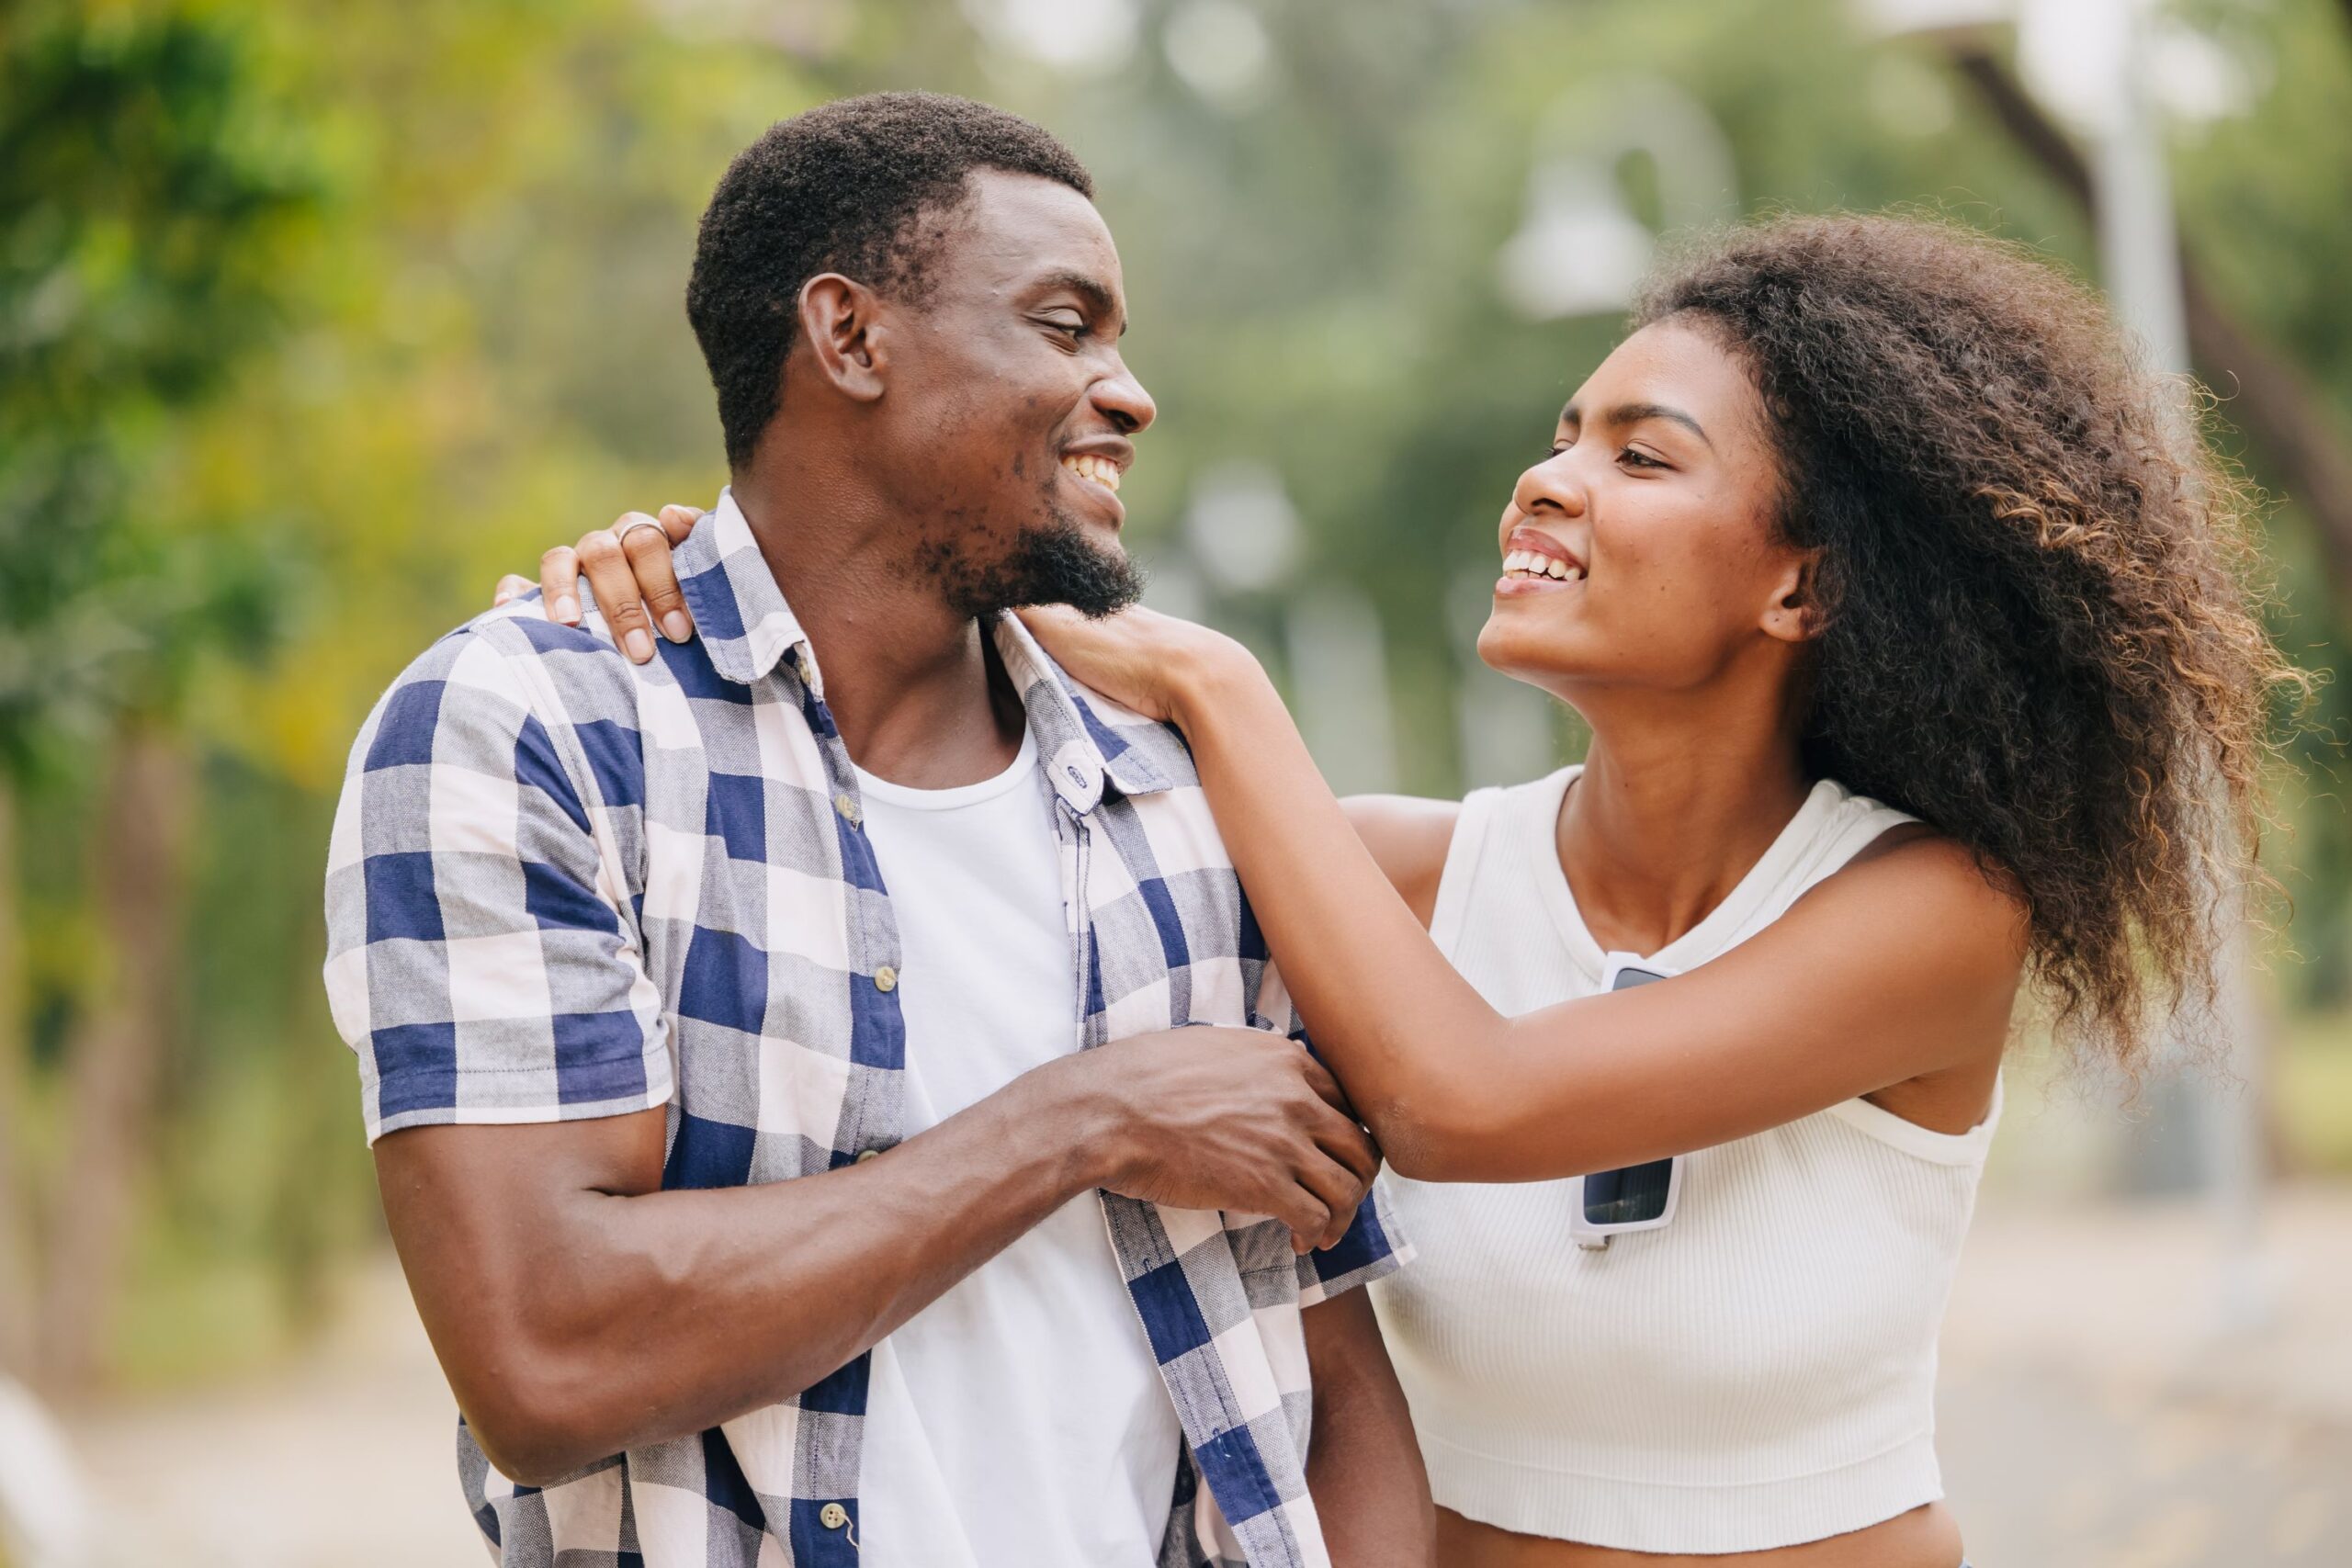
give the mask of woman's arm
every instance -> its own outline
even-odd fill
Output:
[[[2003,1038],[2024,948],[2018,914],[1954,845],[1929,838],[1901,845],[1833,877],[1758,936],[1695,971],[1665,983],[1569,1002],[1514,1020],[1498,1014],[1452,968],[1349,825],[1262,669],[1231,640],[1159,617],[1088,624],[1065,612],[1039,612],[1029,619],[1078,677],[1183,728],[1227,844],[1303,1018],[1396,1170],[1423,1179],[1532,1180],[1631,1164],[1740,1137],[1917,1077],[1980,1061]]]

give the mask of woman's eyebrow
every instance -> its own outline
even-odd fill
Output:
[[[1613,406],[1602,414],[1600,423],[1620,427],[1655,419],[1677,423],[1688,429],[1712,450],[1713,443],[1702,426],[1688,413],[1669,406],[1652,402],[1629,402]],[[1572,400],[1562,412],[1560,423],[1565,425],[1581,426],[1583,413]]]

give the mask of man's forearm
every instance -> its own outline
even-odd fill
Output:
[[[1434,1516],[1426,1472],[1406,1404],[1364,1291],[1360,1288],[1306,1309],[1304,1319],[1314,1392],[1314,1414],[1306,1476],[1334,1568],[1427,1568],[1432,1560]]]
[[[386,1204],[419,1305],[463,1408],[494,1462],[515,1481],[541,1482],[621,1450],[689,1433],[794,1395],[842,1367],[1069,1200],[1104,1179],[1102,1137],[1049,1067],[874,1159],[809,1178],[726,1190],[658,1190],[660,1127],[655,1126],[651,1179],[608,1187],[588,1179],[547,1213],[489,1210],[465,1194],[514,1190],[464,1157],[383,1162]],[[445,1260],[503,1255],[492,1301],[471,1297]],[[527,1136],[551,1128],[427,1128],[417,1134],[501,1134],[493,1158],[528,1158]]]

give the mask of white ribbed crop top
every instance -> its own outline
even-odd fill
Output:
[[[1862,1529],[1941,1496],[1932,1438],[1937,1337],[2000,1099],[1967,1134],[1939,1134],[1857,1099],[1775,1129],[1688,1156],[1674,1218],[1658,1231],[1618,1235],[1606,1251],[1581,1250],[1569,1237],[1577,1181],[1435,1185],[1389,1177],[1400,1224],[1416,1239],[1418,1265],[1374,1286],[1375,1305],[1418,1430],[1439,1505],[1510,1530],[1641,1552],[1724,1553],[1783,1546]],[[1521,1014],[1598,990],[1604,956],[1581,919],[1556,855],[1555,819],[1576,767],[1528,784],[1475,793],[1463,804],[1437,897],[1431,934],[1457,967],[1498,1010]],[[1825,780],[1723,905],[1654,958],[1682,973],[1751,936],[1905,815]]]

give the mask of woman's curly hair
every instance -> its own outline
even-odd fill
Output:
[[[1634,324],[1695,317],[1746,364],[1760,390],[1781,477],[1776,525],[1790,544],[1818,553],[1812,593],[1820,622],[1804,743],[1807,768],[1913,813],[1969,849],[2027,914],[2031,975],[2042,984],[2063,1036],[2131,1065],[2158,1015],[2211,1005],[2218,960],[2254,886],[2273,692],[2301,680],[2267,638],[2249,574],[2252,492],[2206,444],[2189,384],[2148,369],[2094,293],[2030,252],[1941,221],[1906,216],[1782,217],[1708,235],[1667,263],[1638,301]]]

